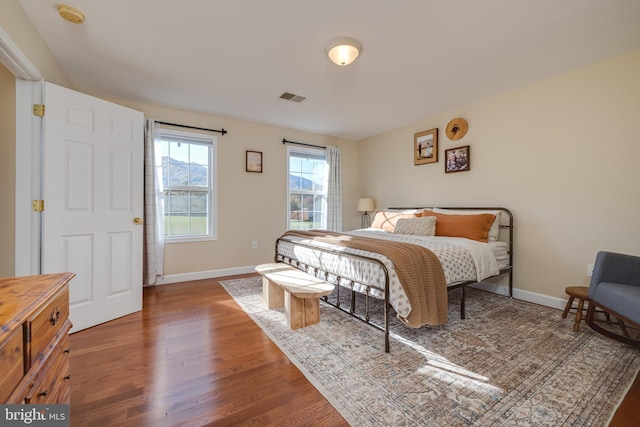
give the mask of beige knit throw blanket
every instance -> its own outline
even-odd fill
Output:
[[[355,236],[323,230],[317,231],[305,231],[291,230],[285,233],[283,237],[288,235],[355,249],[378,253],[388,258],[393,264],[399,280],[403,287],[411,305],[411,312],[406,318],[398,317],[410,327],[419,327],[425,325],[438,325],[447,323],[447,291],[444,272],[440,262],[433,252],[426,248],[412,244],[365,237]]]

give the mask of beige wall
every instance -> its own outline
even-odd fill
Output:
[[[15,253],[14,249],[15,241],[15,134],[15,77],[0,63],[0,187],[0,234],[1,238],[0,249],[0,277],[10,277],[14,275],[15,269]]]
[[[0,234],[2,238],[0,245],[0,277],[13,276],[15,272],[15,122],[15,77],[0,63],[0,183],[0,197],[2,201],[0,212]],[[71,88],[67,78],[62,70],[53,57],[48,47],[25,13],[17,0],[1,0],[0,5],[0,26],[43,76],[48,81]]]
[[[360,220],[355,208],[357,197],[372,196],[379,206],[405,205],[498,205],[510,208],[516,217],[515,256],[515,287],[523,291],[561,297],[565,286],[587,284],[586,266],[600,249],[640,254],[639,232],[640,200],[637,195],[640,175],[636,164],[640,154],[640,141],[635,127],[640,111],[640,52],[634,52],[483,101],[454,108],[416,123],[357,143],[293,130],[148,105],[120,102],[156,119],[207,127],[225,127],[230,133],[219,137],[218,241],[167,245],[166,271],[168,275],[248,266],[270,260],[273,252],[273,240],[285,229],[286,148],[280,143],[283,137],[313,144],[340,146],[343,150],[344,201],[345,229],[357,228]],[[16,0],[3,0],[0,4],[0,24],[48,81],[70,87],[64,74]],[[413,134],[434,127],[440,128],[440,163],[428,165],[413,166]],[[444,175],[443,149],[466,144],[471,145],[471,171]],[[460,142],[447,141],[443,131],[449,119],[459,116],[469,120],[469,132]],[[244,154],[247,149],[264,151],[264,174],[252,174],[244,172]],[[3,211],[13,212],[14,204],[3,197]],[[0,252],[13,254],[4,240]],[[4,236],[13,234],[12,225],[5,225]],[[257,250],[250,250],[252,240],[260,242]],[[7,149],[3,134],[0,150]]]
[[[359,222],[356,206],[357,170],[356,143],[345,140],[270,126],[142,104],[119,102],[124,105],[143,111],[146,116],[165,121],[189,124],[204,127],[224,127],[229,133],[218,138],[218,214],[218,240],[209,242],[168,244],[166,248],[165,265],[165,274],[169,275],[244,267],[272,260],[275,238],[285,229],[286,211],[285,193],[286,187],[286,148],[281,142],[282,138],[318,145],[333,145],[342,147],[344,162],[347,166],[343,169],[345,213],[345,229],[355,228]],[[20,6],[18,0],[3,0],[0,4],[0,25],[48,81],[67,87],[71,87],[64,73],[55,61],[48,48]],[[245,173],[244,158],[246,149],[264,151],[264,174]],[[0,246],[1,253],[11,253],[11,272],[13,272],[13,243],[6,240]],[[14,198],[9,198],[2,207],[13,215],[15,208]],[[7,223],[5,233],[14,236],[14,225]],[[250,243],[258,240],[258,250],[252,250]],[[15,169],[10,173],[15,183]],[[9,148],[15,151],[15,143]]]
[[[214,241],[166,244],[165,252],[165,275],[172,275],[250,266],[265,262],[272,262],[275,239],[286,229],[286,146],[281,143],[283,138],[315,145],[341,146],[344,164],[343,175],[345,212],[353,212],[345,221],[348,228],[354,228],[358,221],[355,192],[357,185],[357,147],[355,142],[320,135],[238,120],[143,104],[112,100],[112,101],[143,112],[146,116],[157,120],[216,129],[224,128],[229,131],[225,136],[218,135],[217,189],[218,221],[218,239]],[[246,173],[245,168],[245,150],[263,151],[263,173]],[[252,250],[250,243],[258,240],[258,250]]]
[[[640,51],[619,57],[479,102],[458,107],[408,126],[358,142],[361,192],[374,197],[380,206],[406,205],[503,206],[513,211],[515,218],[515,254],[514,286],[521,290],[562,298],[566,285],[588,285],[587,264],[593,263],[597,250],[609,250],[640,255],[640,167],[640,139],[637,127],[640,115]],[[439,127],[439,163],[413,166],[413,133]],[[444,174],[444,149],[470,144],[471,168],[469,172]],[[469,131],[461,141],[449,141],[444,132],[447,122],[454,117],[463,117],[468,121]]]
[[[24,11],[18,0],[0,0],[0,26],[10,37],[22,52],[32,63],[44,77],[48,81],[60,85],[71,88],[70,84],[64,72],[55,60],[46,43]],[[43,4],[43,7],[51,7],[50,4]]]

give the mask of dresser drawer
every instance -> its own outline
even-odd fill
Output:
[[[64,287],[46,304],[35,315],[30,321],[30,338],[31,336],[30,349],[29,368],[36,360],[42,356],[53,338],[67,319],[69,315],[69,291],[68,287]]]
[[[21,380],[24,374],[23,328],[17,328],[10,337],[0,346],[0,402],[5,402],[11,393]]]
[[[0,404],[22,404],[27,403],[60,404],[68,404],[70,395],[69,360],[69,339],[68,334],[72,326],[69,316],[69,281],[75,276],[72,272],[8,278],[0,278]]]
[[[69,348],[69,340],[68,335],[64,335],[58,342],[52,355],[51,359],[47,361],[40,374],[34,381],[34,384],[25,396],[24,403],[29,404],[58,404],[69,403],[68,398],[69,382],[70,378],[69,373],[69,354],[64,351]]]

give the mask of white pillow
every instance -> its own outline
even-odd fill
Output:
[[[496,216],[496,217],[489,230],[488,237],[488,241],[497,241],[499,238],[499,234],[501,219],[501,215],[502,211],[498,210],[461,210],[451,209],[433,208],[432,211],[436,213],[449,214],[466,214],[470,215],[475,214],[492,214]]]
[[[422,216],[424,217],[408,218],[402,218],[398,219],[393,232],[397,234],[405,234],[427,236],[435,236],[436,221],[436,217],[432,216]]]

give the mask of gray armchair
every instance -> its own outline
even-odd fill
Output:
[[[636,336],[630,336],[625,327],[625,323],[636,329],[640,329],[640,257],[610,252],[601,251],[597,255],[589,289],[589,307],[587,313],[587,323],[590,327],[606,336],[631,345],[640,346],[640,339]],[[595,318],[596,307],[618,318],[623,334],[618,334],[597,324]]]

